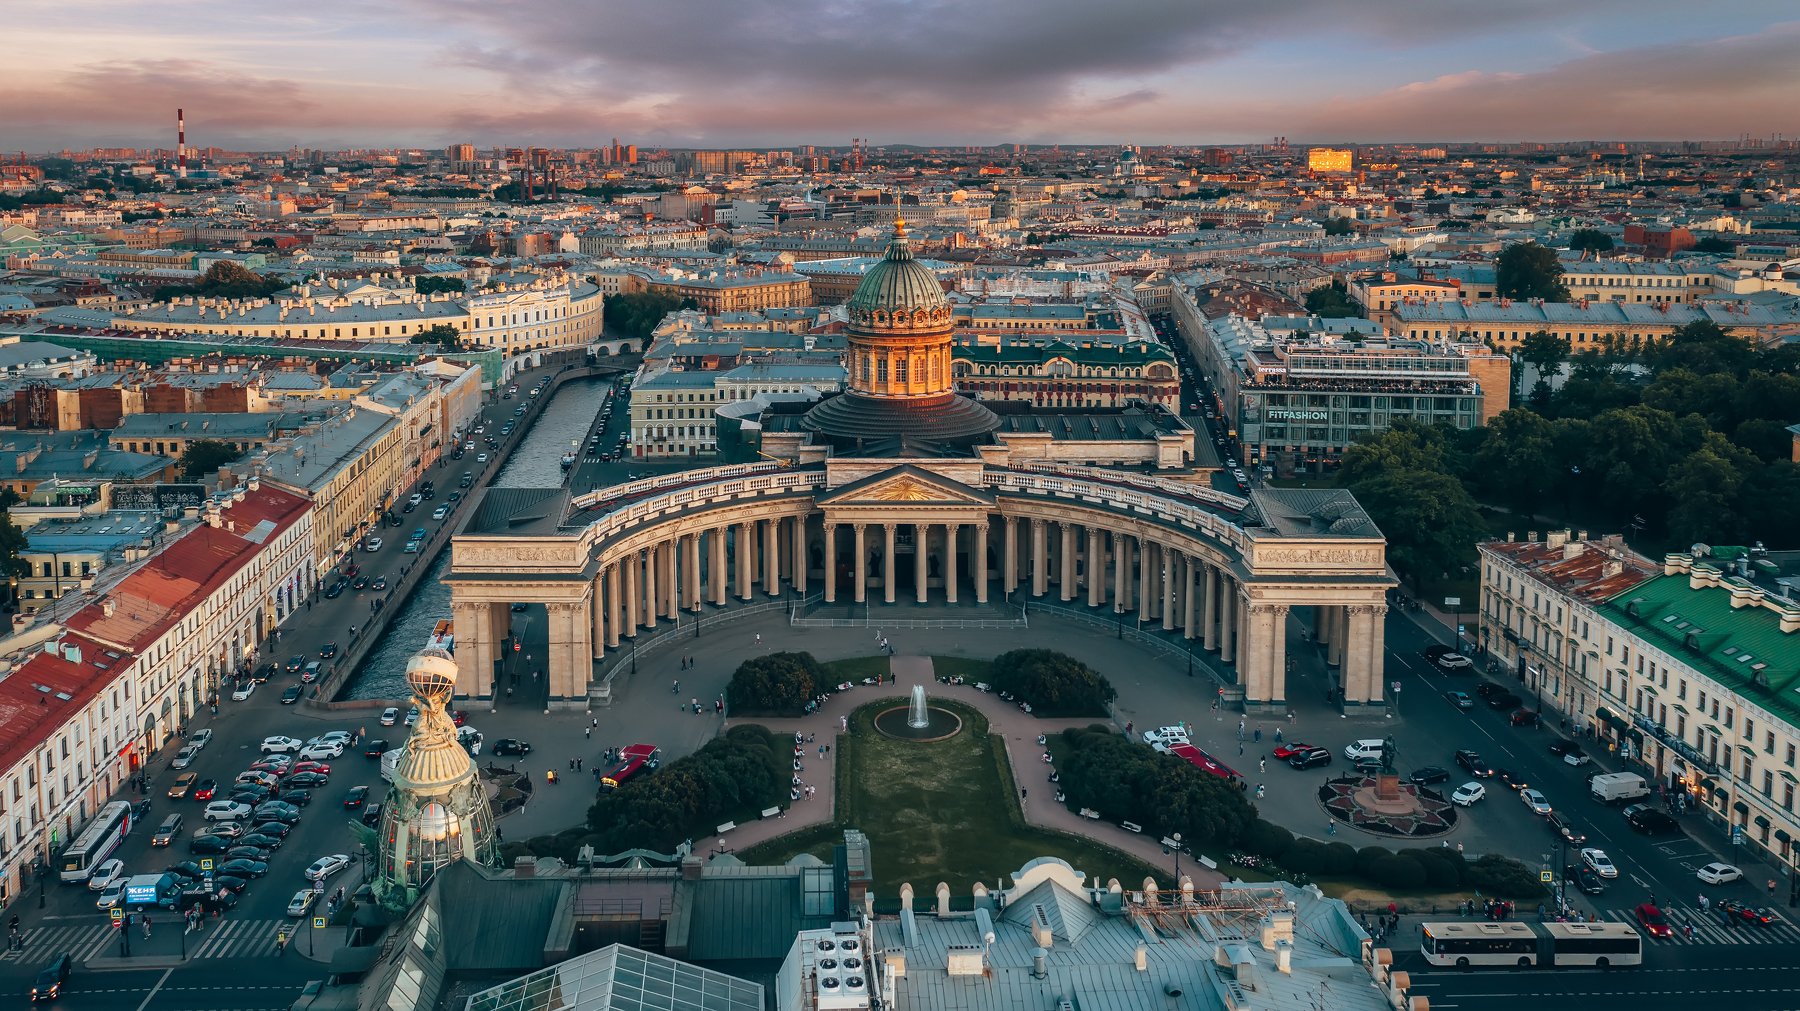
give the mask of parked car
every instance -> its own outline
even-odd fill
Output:
[[[198,781],[197,773],[187,772],[178,776],[167,792],[167,796],[174,799],[183,799],[189,795]]]
[[[211,779],[202,779],[194,786],[191,796],[198,801],[205,802],[213,799],[216,789],[216,782]]]
[[[364,806],[370,793],[370,787],[365,785],[359,785],[352,788],[346,795],[342,805],[347,809],[356,809]]]
[[[1486,700],[1496,695],[1505,694],[1507,690],[1495,682],[1481,681],[1475,686],[1475,693],[1479,698]]]
[[[378,536],[368,538],[365,544],[365,550],[369,552],[378,552],[381,548],[383,544],[383,539]]]
[[[318,858],[303,873],[308,880],[317,881],[324,880],[348,867],[351,859],[345,854],[334,854]]]
[[[213,729],[204,729],[191,733],[188,739],[188,744],[193,747],[203,749],[209,744],[214,734]]]
[[[247,878],[258,878],[264,876],[268,873],[268,865],[265,861],[243,858],[238,858],[227,861],[218,867],[218,873],[233,876]]]
[[[1522,698],[1510,692],[1503,692],[1488,696],[1486,701],[1489,708],[1499,712],[1509,712],[1520,707],[1523,703]]]
[[[300,758],[310,760],[335,759],[342,756],[344,749],[344,744],[335,742],[321,742],[303,747],[298,753]]]
[[[198,755],[199,749],[190,745],[181,748],[171,762],[171,769],[187,769]]]
[[[1452,794],[1451,799],[1454,804],[1464,807],[1468,807],[1485,798],[1486,794],[1485,787],[1477,782],[1467,782],[1455,790]]]
[[[190,853],[199,856],[211,856],[222,855],[230,849],[233,843],[231,839],[222,836],[212,835],[197,835],[190,839],[189,846]]]
[[[1509,723],[1516,727],[1534,727],[1540,724],[1540,715],[1537,711],[1525,709],[1516,709],[1509,715]]]
[[[1734,866],[1720,862],[1713,862],[1705,865],[1696,872],[1696,877],[1705,884],[1718,885],[1741,880],[1743,876],[1741,870]]]
[[[203,813],[204,819],[208,821],[233,821],[240,820],[250,815],[253,809],[250,804],[227,800],[209,802]]]
[[[1284,762],[1296,754],[1312,750],[1314,746],[1308,743],[1296,742],[1287,742],[1276,746],[1271,753],[1271,757]]]
[[[298,739],[279,735],[265,738],[260,745],[260,751],[264,754],[289,753],[300,751],[305,746],[304,742]]]
[[[1680,826],[1677,820],[1662,811],[1643,805],[1632,805],[1639,810],[1626,809],[1626,819],[1633,830],[1645,835],[1655,835],[1672,834],[1680,831]]]
[[[282,838],[257,832],[253,832],[240,837],[236,842],[240,847],[254,847],[266,851],[278,850],[284,841]]]
[[[244,680],[235,687],[232,692],[230,698],[234,701],[246,701],[251,697],[255,690],[256,682],[252,680]]]

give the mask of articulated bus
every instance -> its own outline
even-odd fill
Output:
[[[1615,922],[1582,923],[1503,921],[1454,921],[1423,924],[1421,953],[1432,965],[1464,968],[1481,965],[1498,965],[1524,967],[1591,967],[1634,966],[1642,963],[1642,936],[1632,924]]]
[[[131,805],[123,800],[104,804],[96,816],[62,853],[60,877],[63,882],[86,881],[98,865],[109,859],[132,827],[133,818]]]

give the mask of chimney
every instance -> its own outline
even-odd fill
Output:
[[[1141,942],[1135,947],[1134,958],[1134,966],[1137,971],[1142,972],[1147,971],[1147,946]]]
[[[901,906],[903,910],[911,911],[913,907],[914,891],[913,886],[909,883],[903,883],[899,891]]]
[[[1569,540],[1569,532],[1567,529],[1551,531],[1546,534],[1546,546],[1554,549],[1563,547]]]
[[[1261,924],[1261,945],[1264,950],[1275,951],[1279,943],[1285,941],[1291,945],[1294,935],[1294,917],[1291,911],[1276,911],[1266,915]]]
[[[1276,957],[1276,967],[1279,972],[1286,974],[1292,974],[1292,963],[1293,943],[1284,940],[1277,942],[1275,951]]]
[[[681,880],[686,881],[697,881],[702,878],[703,862],[699,856],[691,854],[683,858],[681,866]]]
[[[515,858],[514,873],[516,879],[526,879],[535,877],[536,861],[535,857],[522,855]]]
[[[1054,946],[1053,932],[1048,924],[1039,919],[1034,919],[1031,930],[1033,943],[1041,950],[1046,950]]]
[[[104,617],[109,618],[115,615],[116,607],[116,603],[112,598],[107,598],[101,601],[101,609]]]

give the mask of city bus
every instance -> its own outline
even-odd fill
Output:
[[[1518,921],[1454,921],[1422,924],[1421,953],[1431,965],[1465,968],[1484,964],[1524,967],[1591,967],[1634,966],[1642,963],[1642,936],[1632,924],[1616,922],[1563,922],[1533,923]]]
[[[60,873],[61,880],[68,882],[86,881],[94,869],[111,857],[133,825],[132,806],[123,800],[104,804],[96,816],[63,852]]]

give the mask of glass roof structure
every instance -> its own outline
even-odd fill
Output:
[[[615,944],[534,972],[469,997],[466,1011],[693,1011],[763,1011],[763,986],[621,944]]]

